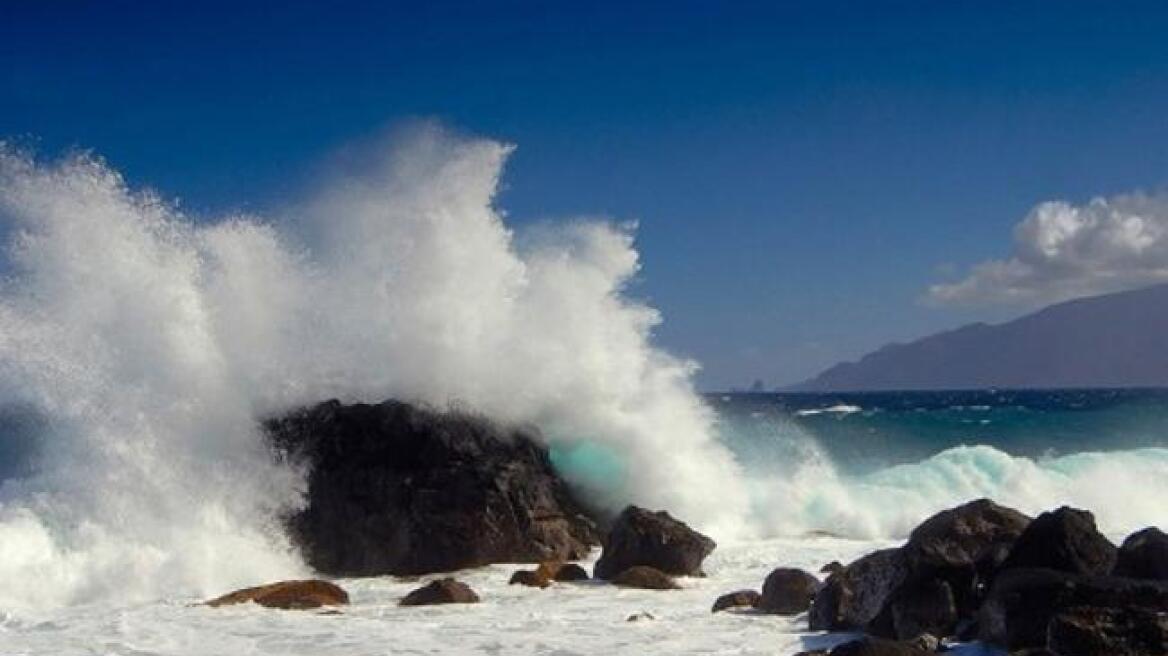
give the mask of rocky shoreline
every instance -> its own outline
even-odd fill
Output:
[[[808,630],[864,634],[857,640],[804,655],[910,655],[944,651],[955,642],[979,641],[1014,654],[1072,656],[1138,656],[1168,653],[1168,537],[1155,527],[1138,531],[1117,547],[1098,531],[1091,512],[1063,507],[1032,517],[982,498],[939,513],[921,523],[902,546],[875,551],[844,565],[832,562],[823,567],[824,578],[779,563],[757,590],[736,590],[711,600],[713,613],[738,608],[757,615],[806,616]],[[288,524],[310,563],[324,574],[369,575],[449,572],[492,562],[534,562],[539,568],[515,572],[509,582],[539,588],[585,582],[589,573],[573,563],[601,536],[597,525],[554,472],[536,434],[503,430],[480,418],[429,411],[398,402],[352,407],[331,402],[267,423],[279,454],[309,467],[309,505]],[[592,578],[618,585],[666,591],[677,587],[674,576],[702,576],[702,562],[717,545],[670,515],[631,506],[610,522]],[[451,577],[435,579],[401,599],[402,605],[478,602],[478,593]],[[287,584],[277,588],[284,608],[308,608],[330,603],[317,583],[304,583],[307,599],[298,600]],[[219,598],[265,603],[246,594],[263,587]]]

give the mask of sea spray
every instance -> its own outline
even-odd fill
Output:
[[[300,476],[273,464],[256,429],[256,418],[327,397],[367,401],[396,397],[438,405],[465,404],[500,420],[536,423],[560,453],[608,453],[620,463],[617,475],[596,486],[595,471],[564,469],[591,489],[595,502],[614,506],[631,501],[669,511],[718,536],[740,529],[747,504],[737,464],[713,438],[712,413],[692,389],[693,364],[655,349],[649,341],[658,313],[624,293],[639,265],[629,229],[601,222],[572,222],[517,241],[492,203],[510,146],[424,128],[377,149],[357,167],[335,172],[277,217],[191,218],[156,193],[131,190],[117,173],[95,156],[77,155],[47,165],[9,146],[0,150],[0,218],[8,243],[0,302],[0,407],[29,408],[45,420],[36,434],[34,469],[0,484],[0,608],[208,595],[242,584],[302,574],[304,567],[279,528],[278,515],[300,501]]]

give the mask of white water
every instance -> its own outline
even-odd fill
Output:
[[[406,399],[441,405],[462,403],[500,420],[534,422],[567,456],[567,468],[603,502],[664,508],[725,537],[741,526],[747,503],[732,457],[712,439],[711,416],[691,387],[692,364],[655,349],[648,340],[659,315],[624,292],[639,265],[629,229],[597,221],[543,227],[517,240],[493,204],[508,146],[490,141],[457,138],[430,127],[376,147],[333,173],[275,217],[189,217],[159,195],[134,189],[96,157],[81,155],[46,164],[10,147],[0,148],[0,229],[8,242],[0,300],[0,407],[18,406],[42,417],[32,474],[0,486],[0,609],[48,607],[103,601],[131,602],[215,593],[244,584],[304,573],[277,526],[276,513],[298,502],[300,477],[272,465],[254,428],[256,418],[290,406],[336,396],[348,400]],[[620,467],[574,467],[581,443]]]

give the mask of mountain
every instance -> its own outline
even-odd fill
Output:
[[[1168,284],[1141,289],[1073,300],[1054,305],[1012,321],[995,325],[976,323],[904,344],[890,344],[854,362],[837,364],[813,378],[790,388],[799,391],[814,391],[1003,388],[1158,387],[1168,387]]]

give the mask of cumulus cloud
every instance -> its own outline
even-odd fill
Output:
[[[983,262],[973,266],[965,277],[955,282],[934,284],[928,288],[927,301],[939,304],[994,304],[1007,303],[1035,305],[1088,295],[1134,288],[1168,281],[1168,195],[1135,193],[1096,199],[1078,206],[1062,201],[1040,203],[1014,228],[1012,253],[1008,258]]]

